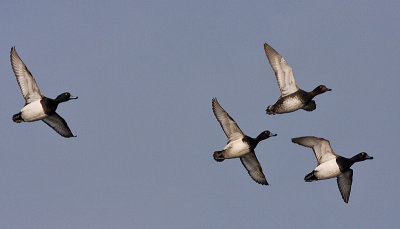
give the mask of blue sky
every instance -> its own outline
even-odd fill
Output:
[[[0,228],[293,228],[396,228],[399,224],[396,218],[400,209],[400,158],[396,144],[399,137],[399,122],[398,57],[400,53],[400,3],[396,1],[308,2],[272,1],[25,1],[3,1],[0,5],[0,24],[3,32],[0,38],[1,104],[0,219]],[[80,98],[60,105],[57,111],[68,123],[77,138],[67,139],[61,137],[42,122],[17,124],[12,122],[11,117],[20,110],[24,102],[11,68],[9,54],[11,46],[15,46],[20,56],[34,76],[43,94],[53,98],[66,90]],[[261,186],[252,181],[238,159],[216,163],[211,153],[224,147],[227,140],[211,110],[212,97],[217,97],[222,107],[228,111],[247,135],[255,137],[266,128],[279,135],[258,144],[256,152],[270,186]],[[365,150],[374,160],[355,164],[352,191],[348,205],[342,201],[335,179],[305,184],[303,177],[317,165],[312,150],[291,143],[290,138],[311,135],[329,139],[336,154],[349,157]],[[264,109],[281,95],[263,49],[265,41],[275,48],[292,67],[298,85],[306,91],[322,83],[334,90],[316,97],[317,109],[312,112],[299,111],[291,114],[267,116]]]

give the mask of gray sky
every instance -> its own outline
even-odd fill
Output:
[[[23,228],[66,228],[292,228],[394,228],[399,226],[398,216],[400,209],[400,158],[397,144],[399,137],[399,78],[398,74],[400,47],[400,3],[396,1],[310,1],[306,3],[279,1],[66,1],[60,4],[53,1],[1,1],[0,6],[0,24],[2,32],[0,39],[1,111],[0,206],[0,228],[16,229]],[[11,46],[16,46],[18,53],[34,76],[43,94],[52,98],[67,90],[80,99],[59,105],[58,113],[65,118],[77,138],[64,139],[42,122],[15,124],[10,118],[21,109],[24,102],[11,68],[9,54]],[[279,135],[259,144],[256,152],[270,186],[261,186],[252,181],[238,159],[216,163],[211,153],[224,147],[227,140],[211,110],[211,97],[217,97],[222,107],[226,109],[247,135],[255,137],[266,128]],[[342,201],[335,179],[305,184],[303,177],[315,168],[316,161],[311,150],[291,143],[291,137],[313,135],[329,139],[336,154],[350,157],[364,150],[375,159],[353,165],[354,179],[349,204]],[[298,85],[307,91],[322,83],[334,90],[316,97],[317,109],[312,112],[300,111],[286,115],[266,116],[265,108],[276,101],[280,94],[275,78],[262,48],[265,41],[275,48],[293,68]]]

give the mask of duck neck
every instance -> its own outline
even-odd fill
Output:
[[[255,146],[260,142],[263,140],[267,139],[269,137],[267,137],[262,133],[260,134],[254,139],[255,145]]]
[[[48,114],[54,112],[56,110],[59,103],[60,102],[55,99],[47,98],[48,97],[43,97],[41,101],[41,103],[45,106],[43,106],[45,110],[46,113]]]
[[[345,170],[350,168],[356,161],[353,157],[351,158],[347,158],[340,156],[336,159],[338,163],[337,164],[339,165],[340,169],[342,172],[345,171]]]
[[[60,103],[68,101],[63,98],[59,96],[54,99],[52,100],[57,103],[57,105]]]
[[[257,143],[255,144],[257,144],[261,141],[266,139],[262,137],[262,134],[259,135],[253,140]]]
[[[352,163],[353,165],[356,161],[357,162],[361,161],[359,157],[357,156],[359,155],[357,155],[353,156],[353,157],[349,159]]]
[[[251,150],[255,150],[254,149],[257,145],[262,139],[261,139],[258,137],[254,138],[247,136],[246,135],[243,139],[243,141],[245,141],[249,146]]]
[[[312,96],[310,97],[313,98],[319,94],[320,94],[320,90],[319,92],[318,88],[316,88],[310,92],[308,93]]]

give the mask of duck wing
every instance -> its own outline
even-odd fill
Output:
[[[38,86],[35,80],[32,75],[18,55],[16,51],[15,47],[12,47],[10,53],[10,59],[13,70],[20,88],[24,98],[25,98],[26,102],[26,104],[28,104],[34,101],[42,99],[42,95]]]
[[[223,108],[221,107],[216,98],[212,98],[212,106],[213,112],[216,118],[220,124],[224,132],[230,141],[232,141],[243,138],[245,136],[237,124]]]
[[[264,49],[270,64],[274,72],[281,92],[281,96],[283,97],[293,93],[300,89],[297,85],[291,68],[280,54],[269,45],[266,42],[264,45]]]
[[[332,149],[328,140],[322,138],[318,138],[313,136],[306,136],[304,137],[292,138],[292,142],[307,147],[312,148],[318,163],[318,165],[330,160],[338,157],[338,155],[334,153]]]
[[[345,203],[348,203],[351,190],[352,180],[353,174],[353,170],[351,169],[347,169],[341,174],[337,177],[337,181],[338,187],[340,191],[342,197]]]
[[[67,138],[72,137],[77,137],[72,134],[72,133],[65,120],[60,116],[56,113],[54,112],[53,114],[41,120],[46,123],[46,124],[52,128],[58,133],[62,136]]]
[[[262,168],[254,152],[250,152],[239,158],[253,180],[258,183],[264,185],[268,185],[268,183],[263,173]]]

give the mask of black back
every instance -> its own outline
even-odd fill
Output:
[[[341,172],[343,172],[351,167],[354,163],[355,162],[349,159],[350,158],[346,158],[344,157],[340,156],[336,158],[336,161],[338,165]]]
[[[259,142],[260,141],[258,141],[255,139],[246,135],[247,136],[243,137],[242,141],[248,144],[249,146],[250,152],[253,151],[254,151],[254,150]]]
[[[42,100],[41,98],[41,102],[44,112],[48,115],[49,115],[53,114],[56,110],[58,106],[59,102],[53,99],[48,98],[43,96]]]

